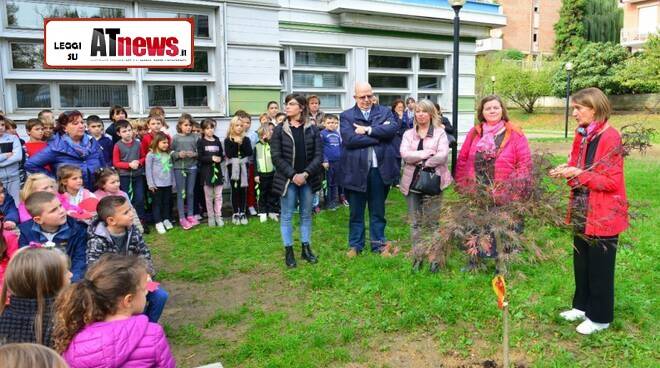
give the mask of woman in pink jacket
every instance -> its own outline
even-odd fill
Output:
[[[55,325],[53,336],[56,351],[60,352],[71,368],[137,368],[158,367],[168,368],[176,366],[163,329],[159,324],[149,322],[147,316],[142,315],[146,302],[146,295],[150,288],[150,280],[144,263],[139,257],[105,254],[86,273],[84,279],[68,287],[59,294],[55,306]]]
[[[410,189],[413,179],[420,170],[432,168],[440,178],[440,188],[444,189],[453,182],[447,166],[447,159],[449,150],[447,137],[435,106],[430,100],[422,100],[416,104],[414,117],[413,128],[406,131],[403,136],[400,151],[401,156],[405,164],[402,179],[400,183],[400,189],[407,199],[409,220],[411,224],[411,238],[413,247],[414,269],[420,269],[426,249],[420,242],[422,237],[429,236],[433,231],[432,227],[440,209],[442,194],[431,197],[422,194]],[[439,264],[431,262],[431,272],[437,272]]]
[[[492,195],[496,205],[505,204],[518,199],[525,195],[529,187],[531,170],[531,154],[528,142],[521,130],[510,122],[508,116],[506,108],[499,96],[491,95],[482,99],[477,110],[479,124],[470,130],[461,148],[456,165],[455,179],[459,192],[467,193],[475,191],[478,186],[486,186]],[[482,257],[496,257],[497,253],[493,237],[491,251],[482,253]],[[475,259],[471,259],[467,270],[473,269],[476,265]],[[515,227],[517,231],[522,232],[523,223],[522,219]]]

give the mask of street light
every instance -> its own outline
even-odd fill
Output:
[[[568,122],[569,110],[570,88],[571,72],[573,68],[573,66],[572,62],[567,62],[564,67],[566,71],[567,75],[566,95],[565,110],[565,138],[569,137],[568,136]]]
[[[492,89],[491,94],[494,95],[495,93],[495,87],[496,77],[494,74],[492,77],[491,75]]]
[[[453,57],[452,80],[453,84],[452,95],[452,112],[453,134],[457,141],[456,141],[452,147],[452,175],[454,175],[456,166],[457,158],[458,126],[458,82],[459,60],[460,23],[459,13],[465,2],[465,0],[449,0],[448,3],[454,9],[455,16],[453,20]]]

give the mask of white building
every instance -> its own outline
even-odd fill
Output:
[[[0,93],[0,108],[11,118],[21,122],[35,116],[40,109],[47,108],[57,111],[79,109],[86,115],[95,113],[107,119],[109,104],[125,105],[130,117],[145,116],[152,105],[164,106],[169,118],[190,111],[194,116],[224,118],[240,108],[255,114],[264,112],[268,100],[278,100],[290,91],[320,95],[323,111],[338,112],[353,105],[352,88],[356,81],[369,81],[384,105],[399,97],[431,98],[439,103],[447,115],[451,107],[452,27],[453,11],[444,0],[164,0],[142,1],[104,0],[0,0]],[[115,70],[52,70],[43,68],[43,17],[195,17],[195,68],[191,70],[161,70],[139,69]],[[460,132],[465,132],[473,123],[475,69],[475,39],[488,36],[490,28],[502,27],[506,22],[499,6],[488,1],[468,1],[461,12],[461,31],[459,81]]]

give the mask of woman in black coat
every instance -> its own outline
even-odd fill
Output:
[[[319,130],[315,125],[307,121],[307,104],[304,96],[297,94],[290,94],[285,99],[285,110],[288,118],[284,123],[276,127],[271,138],[271,157],[276,170],[273,182],[273,191],[281,197],[281,211],[280,228],[285,250],[285,264],[290,268],[297,267],[293,251],[293,230],[292,223],[293,213],[299,203],[302,250],[301,257],[311,263],[316,263],[317,259],[310,248],[312,224],[312,207],[313,193],[321,190],[321,170],[323,158],[323,148]]]

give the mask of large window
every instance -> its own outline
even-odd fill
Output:
[[[79,108],[108,107],[114,105],[128,106],[128,87],[124,85],[81,84],[59,84],[60,102],[61,108]]]
[[[0,49],[6,50],[3,78],[5,95],[0,97],[7,100],[4,105],[8,113],[19,112],[29,114],[34,110],[45,108],[57,110],[80,109],[88,113],[99,113],[115,103],[130,108],[133,114],[145,114],[152,106],[163,106],[169,114],[178,114],[183,111],[223,113],[226,103],[224,93],[225,85],[224,58],[220,57],[224,51],[221,46],[224,42],[223,20],[225,8],[219,2],[198,2],[183,4],[159,1],[22,0],[0,0]],[[149,68],[104,69],[78,68],[55,69],[44,67],[43,19],[54,17],[79,18],[192,18],[194,22],[194,65],[191,69]],[[326,70],[327,74],[321,76],[322,88],[343,88],[344,80],[332,75],[333,70]],[[319,76],[299,75],[297,80],[302,89],[317,85]]]
[[[151,18],[193,18],[194,26],[193,30],[195,38],[210,38],[210,33],[209,16],[200,14],[181,13],[177,13],[161,11],[148,11],[147,16]]]
[[[43,69],[44,51],[43,44],[31,43],[11,43],[12,67],[14,69]]]
[[[44,56],[44,47],[43,42],[39,43],[31,42],[10,42],[11,54],[11,67],[15,70],[65,70],[63,69],[45,69],[43,64]],[[128,69],[109,69],[100,67],[98,68],[67,68],[67,70],[89,71],[111,73],[126,72]]]
[[[7,23],[8,27],[12,28],[31,29],[43,29],[43,18],[123,18],[125,15],[124,8],[108,7],[93,5],[71,4],[64,2],[45,3],[41,2],[25,0],[9,0],[6,7]]]
[[[176,87],[173,85],[153,85],[148,87],[148,106],[176,107]]]
[[[17,84],[16,87],[17,107],[22,108],[42,108],[51,107],[51,103],[50,88],[49,84]]]
[[[148,106],[161,106],[167,108],[175,108],[182,109],[188,107],[204,108],[209,106],[208,97],[208,84],[178,83],[168,83],[166,84],[155,84],[147,86],[147,100]]]
[[[280,52],[280,80],[282,84],[282,96],[294,92],[306,95],[317,95],[321,102],[321,109],[325,111],[334,111],[341,110],[346,96],[346,82],[347,72],[346,53],[342,51],[310,50],[300,50],[292,48],[288,48]]]
[[[379,99],[379,104],[388,105],[398,98],[404,99],[409,96],[417,98],[428,98],[437,103],[442,96],[445,77],[445,57],[441,55],[397,54],[375,51],[370,51],[368,58],[368,79]]]
[[[155,106],[161,106],[165,108],[180,111],[187,108],[202,109],[208,109],[213,102],[208,99],[213,95],[210,91],[221,87],[213,82],[219,77],[217,70],[216,46],[212,30],[217,21],[213,16],[213,12],[206,12],[200,9],[175,11],[169,9],[149,8],[144,13],[150,18],[194,18],[194,39],[195,47],[193,68],[187,69],[151,68],[147,69],[144,78],[146,96],[143,97],[147,108]]]

